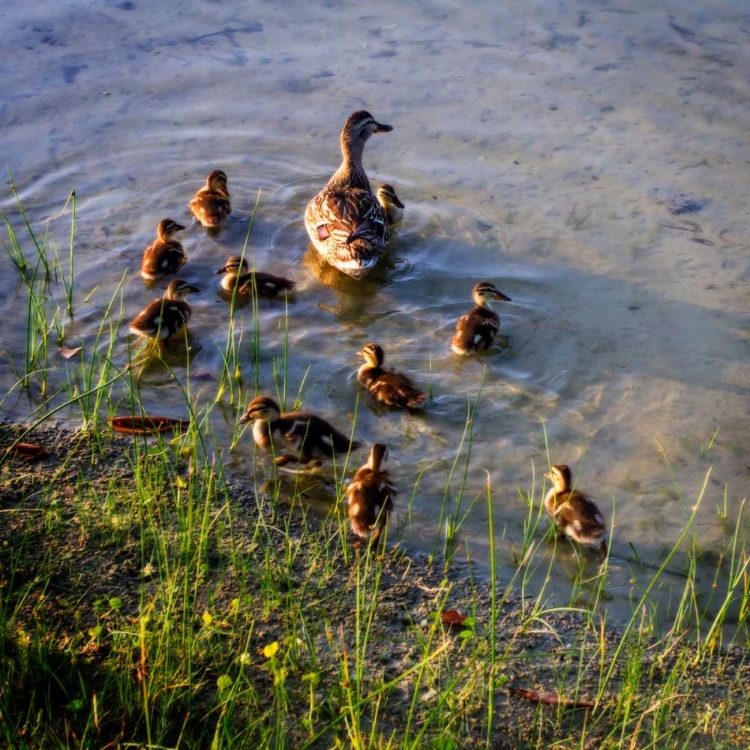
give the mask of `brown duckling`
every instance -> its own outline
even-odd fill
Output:
[[[405,206],[399,199],[393,187],[389,184],[383,184],[377,188],[376,196],[383,209],[385,210],[389,225],[393,227],[399,224],[402,220]]]
[[[393,509],[393,500],[397,492],[391,481],[388,472],[384,469],[388,454],[386,444],[377,443],[372,446],[367,464],[358,469],[346,492],[348,515],[352,532],[362,538],[371,537],[372,541],[377,541]]]
[[[200,290],[181,279],[174,279],[169,284],[163,297],[152,301],[136,316],[129,326],[129,331],[134,334],[145,337],[166,339],[178,333],[189,320],[192,313],[191,308],[183,298],[189,293],[196,293]]]
[[[473,289],[474,308],[458,320],[455,332],[451,344],[452,349],[456,354],[466,355],[479,351],[489,349],[492,345],[500,327],[500,320],[498,314],[491,308],[491,300],[512,301],[509,297],[504,294],[491,282],[479,282]]]
[[[594,500],[588,496],[572,488],[572,481],[570,468],[565,463],[551,466],[551,471],[544,476],[552,480],[552,487],[548,492],[544,501],[545,508],[556,524],[559,533],[585,546],[597,546],[602,554],[606,554],[607,548],[605,537],[606,531],[604,518]]]
[[[227,187],[227,175],[221,170],[214,170],[208,175],[205,186],[199,190],[189,204],[189,208],[194,217],[206,228],[215,229],[223,225],[228,215],[232,213],[230,202],[230,197]]]
[[[279,455],[275,460],[276,464],[281,466],[291,461],[296,461],[301,464],[308,463],[319,457],[329,458],[340,453],[345,453],[360,447],[360,441],[351,441],[349,437],[336,430],[329,422],[315,415],[305,412],[282,413],[276,401],[270,397],[260,396],[252,400],[246,412],[239,420],[240,425],[253,421],[253,437],[257,446],[264,450],[287,448],[293,455]]]
[[[357,376],[360,383],[378,400],[390,406],[412,409],[421,409],[427,404],[427,394],[416,387],[409,377],[401,373],[383,368],[384,354],[382,347],[376,343],[369,343],[357,354],[365,359],[365,364],[359,368]]]
[[[157,226],[157,238],[144,252],[141,268],[141,274],[144,279],[151,280],[157,280],[166,275],[175,274],[184,266],[188,259],[180,242],[172,238],[175,233],[186,228],[170,219],[163,219]]]
[[[261,296],[275,296],[287,291],[292,291],[296,285],[296,281],[262,272],[250,271],[246,259],[240,256],[231,256],[223,267],[214,273],[219,274],[224,274],[221,285],[224,290],[230,292],[237,288],[238,294],[249,295],[253,293],[253,286],[257,290],[257,294]]]

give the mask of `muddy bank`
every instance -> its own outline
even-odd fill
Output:
[[[181,696],[166,711],[175,727],[164,729],[164,742],[180,736],[187,747],[200,747],[222,706],[235,729],[254,716],[268,715],[269,736],[283,728],[288,747],[330,747],[333,741],[344,741],[351,729],[341,712],[351,689],[363,702],[361,722],[382,737],[403,737],[407,727],[428,726],[424,738],[459,737],[451,747],[484,745],[491,676],[494,681],[494,748],[535,747],[562,737],[586,747],[615,747],[617,707],[627,690],[643,712],[642,733],[652,731],[652,697],[669,683],[691,655],[705,667],[706,657],[685,650],[679,639],[661,644],[634,630],[621,650],[622,632],[581,609],[547,610],[498,584],[494,660],[491,656],[492,599],[489,582],[476,578],[467,564],[454,564],[447,573],[425,556],[391,548],[377,560],[362,547],[330,542],[340,521],[290,509],[252,495],[245,484],[231,478],[221,483],[193,522],[217,532],[194,535],[170,486],[136,487],[134,467],[170,447],[116,436],[98,438],[44,425],[25,439],[45,446],[48,456],[37,463],[5,456],[0,472],[0,594],[3,604],[2,708],[4,728],[24,728],[29,703],[40,709],[37,736],[90,737],[90,747],[144,739],[144,721],[125,699],[119,707],[112,695],[95,731],[85,731],[93,699],[114,679],[137,687],[147,668],[138,666],[138,627],[146,620],[181,623],[182,630],[161,645],[177,658],[190,646],[192,670],[182,675]],[[686,721],[696,705],[722,706],[719,717],[692,736],[691,747],[746,746],[750,740],[741,687],[750,677],[744,650],[716,651],[699,679],[675,685],[671,721]],[[222,678],[239,673],[252,687],[252,706],[222,702]],[[172,479],[178,487],[189,482],[193,466],[174,457]],[[461,729],[430,725],[430,717],[442,709],[460,719]],[[536,693],[549,693],[593,708],[540,704]],[[45,705],[38,703],[46,668],[57,674]],[[148,498],[163,492],[157,523],[149,519]],[[470,618],[458,627],[442,623],[450,609]],[[638,653],[639,674],[634,680],[628,650]],[[7,446],[19,429],[2,428],[2,445]],[[128,631],[134,640],[124,648],[116,633]],[[279,698],[279,669],[283,672],[284,699]],[[608,683],[601,679],[619,655]],[[188,549],[191,543],[201,547],[195,556]],[[167,606],[171,617],[159,620]]]

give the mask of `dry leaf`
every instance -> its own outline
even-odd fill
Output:
[[[593,708],[595,704],[591,701],[577,700],[561,697],[556,693],[543,691],[539,692],[521,688],[510,688],[510,693],[518,697],[521,697],[532,702],[550,705],[559,705],[572,708],[578,708],[589,709]]]
[[[123,433],[144,435],[165,432],[171,430],[185,430],[189,425],[189,420],[184,420],[165,417],[115,416],[117,417],[110,417],[108,421],[114,431]]]
[[[82,350],[82,346],[70,348],[63,344],[60,348],[60,353],[64,358],[69,359],[74,356]]]
[[[12,446],[8,449],[8,452],[23,458],[28,462],[32,462],[40,460],[44,458],[48,455],[46,449],[40,445],[29,443],[20,442]]]
[[[459,628],[461,627],[466,619],[466,616],[454,609],[443,611],[441,616],[441,620],[443,624],[450,627]]]

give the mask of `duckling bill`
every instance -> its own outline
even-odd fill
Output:
[[[393,501],[397,491],[391,482],[390,477],[385,467],[389,451],[384,443],[377,443],[372,446],[367,463],[358,470],[346,491],[347,512],[352,532],[362,538],[371,538],[373,542],[379,538],[393,508]]]
[[[240,424],[253,422],[253,438],[257,446],[266,451],[286,449],[292,455],[278,455],[274,462],[280,466],[293,461],[303,464],[309,463],[318,458],[330,458],[338,454],[344,454],[361,446],[360,441],[350,439],[322,418],[308,412],[296,412],[282,413],[275,399],[265,396],[260,396],[252,400],[246,412],[239,420]]]
[[[378,187],[376,195],[379,202],[386,213],[389,226],[394,227],[402,222],[405,206],[398,197],[393,187],[389,184],[384,184]]]
[[[475,304],[474,308],[458,320],[456,328],[451,344],[451,348],[456,354],[465,355],[488,350],[493,344],[500,327],[500,319],[498,314],[492,309],[491,300],[511,301],[511,298],[504,294],[491,282],[479,282],[473,289],[472,296]]]
[[[572,489],[572,480],[570,468],[565,463],[551,466],[551,471],[544,476],[552,480],[552,487],[548,492],[544,501],[545,509],[554,521],[559,533],[585,546],[597,546],[602,554],[606,554],[607,548],[605,536],[606,532],[605,520],[594,500],[583,493]]]

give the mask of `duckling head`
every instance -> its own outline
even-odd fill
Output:
[[[216,271],[215,274],[227,273],[236,276],[242,275],[248,271],[248,264],[246,259],[241,256],[231,256],[227,261],[224,267]]]
[[[157,226],[157,235],[162,241],[167,241],[177,232],[185,229],[185,227],[170,219],[162,219]]]
[[[377,122],[369,112],[363,110],[352,113],[348,118],[343,128],[341,136],[342,150],[347,153],[353,150],[361,153],[362,148],[366,142],[374,133],[389,132],[393,130],[392,126]]]
[[[549,473],[545,474],[545,477],[551,480],[554,488],[557,493],[561,493],[569,491],[572,485],[572,478],[569,466],[565,464],[560,464],[556,465],[553,465]]]
[[[251,401],[245,414],[239,419],[239,423],[243,424],[248,422],[257,420],[273,422],[279,418],[281,413],[279,406],[275,400],[266,396],[259,396]]]
[[[388,450],[386,445],[382,443],[375,443],[372,447],[369,455],[368,464],[369,468],[374,471],[384,471],[388,456]]]
[[[198,293],[200,290],[196,287],[181,279],[173,279],[167,287],[165,294],[166,298],[172,301],[178,301],[182,300],[190,293]]]
[[[364,346],[362,350],[357,355],[364,358],[367,364],[378,367],[382,365],[384,361],[384,353],[382,348],[378,343],[371,342]]]
[[[511,301],[511,298],[504,294],[491,282],[480,282],[475,285],[472,294],[475,304],[484,307],[490,307],[491,300]]]
[[[404,209],[405,205],[400,201],[393,187],[389,184],[383,184],[377,188],[377,197],[382,206],[386,209],[390,206],[395,206],[400,209]]]
[[[214,170],[207,176],[206,187],[209,191],[229,198],[229,194],[227,186],[227,176],[225,172],[221,170]]]

